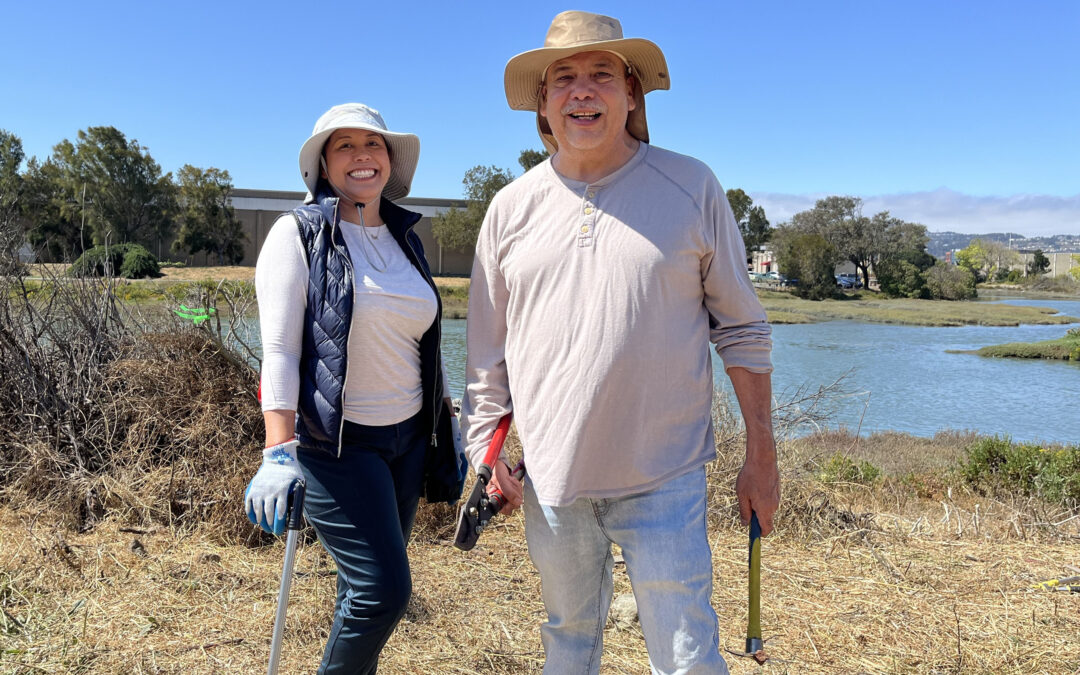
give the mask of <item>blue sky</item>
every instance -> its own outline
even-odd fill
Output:
[[[461,197],[461,175],[477,163],[515,169],[519,150],[540,147],[531,114],[509,110],[502,91],[503,66],[516,53],[541,46],[552,17],[563,9],[584,9],[619,17],[626,35],[654,40],[666,54],[673,88],[647,96],[652,143],[705,160],[726,188],[741,187],[763,204],[774,225],[829,193],[861,196],[871,212],[884,209],[937,230],[1080,234],[1080,2],[699,2],[597,2],[564,6],[491,2],[342,3],[252,2],[234,3],[56,2],[18,2],[5,9],[4,67],[0,67],[0,127],[19,135],[28,156],[47,157],[53,145],[91,125],[113,125],[145,146],[167,172],[186,164],[228,169],[237,188],[302,189],[295,157],[318,115],[333,104],[355,99],[380,109],[391,128],[419,134],[422,150],[412,196]]]

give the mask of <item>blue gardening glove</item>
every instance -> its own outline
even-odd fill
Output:
[[[458,417],[456,415],[450,417],[454,447],[456,455],[458,468],[458,479],[459,483],[463,484],[467,475],[469,467],[469,463],[464,451]]]
[[[296,439],[264,449],[263,453],[264,461],[250,482],[245,493],[245,509],[250,521],[273,535],[281,535],[285,532],[289,495],[294,484],[304,479],[297,460],[296,451],[299,443]]]

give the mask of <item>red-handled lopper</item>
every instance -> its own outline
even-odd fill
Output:
[[[455,547],[467,551],[474,547],[480,535],[494,516],[502,509],[506,502],[505,497],[496,489],[489,493],[487,489],[491,479],[494,466],[498,459],[509,431],[512,413],[507,413],[499,422],[493,434],[487,451],[481,464],[477,469],[477,480],[467,499],[461,507],[454,542]],[[513,470],[511,475],[519,481],[525,472],[523,460]]]

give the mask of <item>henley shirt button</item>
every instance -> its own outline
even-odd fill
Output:
[[[584,212],[587,216],[588,215],[592,214],[593,210],[591,207],[589,207],[584,210]]]
[[[589,229],[589,227],[588,225],[585,225],[581,226],[581,232],[584,233],[588,233]]]
[[[586,193],[587,198],[591,199],[595,197],[595,193],[594,191],[590,191]]]

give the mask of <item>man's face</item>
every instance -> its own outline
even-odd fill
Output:
[[[604,155],[625,139],[628,113],[636,107],[632,94],[634,81],[626,75],[626,66],[619,57],[609,52],[595,51],[580,53],[555,62],[548,68],[541,93],[542,99],[540,114],[546,118],[560,148],[589,154]]]

